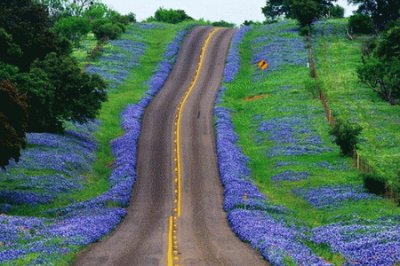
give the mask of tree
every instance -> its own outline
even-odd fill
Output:
[[[235,24],[227,22],[223,20],[215,22],[212,23],[212,25],[216,27],[223,27],[232,28],[236,25]]]
[[[291,6],[293,11],[293,17],[297,19],[299,23],[302,27],[308,26],[312,24],[312,22],[321,15],[321,10],[318,1],[312,0],[292,0],[292,4]]]
[[[31,64],[35,59],[43,59],[48,53],[53,52],[60,54],[67,54],[71,51],[67,41],[58,37],[51,29],[52,23],[44,6],[36,4],[29,0],[8,0],[6,1],[0,1],[0,28],[3,28],[6,33],[10,35],[15,46],[18,46],[21,52],[21,56],[10,57],[1,59],[6,63],[16,65],[23,71],[28,71]]]
[[[398,103],[400,99],[400,45],[399,47],[400,39],[400,26],[395,26],[382,35],[381,39],[376,44],[372,54],[366,54],[367,58],[363,58],[364,64],[358,68],[358,75],[361,81],[365,83],[369,86],[383,99],[393,105]]]
[[[93,32],[98,40],[110,39],[112,40],[116,39],[121,35],[123,31],[120,26],[107,21],[107,20],[103,23],[102,19],[97,21],[102,23],[96,24],[93,28]]]
[[[357,11],[358,13],[370,16],[372,20],[375,25],[379,30],[383,30],[387,24],[394,21],[400,17],[400,0],[348,0],[349,3],[360,5]]]
[[[368,15],[362,14],[355,14],[349,18],[348,26],[350,30],[354,33],[359,34],[369,34],[374,32],[374,25],[371,19]]]
[[[193,20],[193,18],[192,18],[186,14],[184,10],[179,10],[169,9],[159,8],[155,13],[154,19],[159,22],[163,22],[168,23],[175,24],[188,20]]]
[[[328,10],[328,16],[331,18],[343,18],[344,16],[345,11],[344,8],[339,5],[335,4],[337,5],[332,5]]]
[[[353,124],[347,121],[340,119],[338,119],[333,127],[330,132],[335,138],[335,142],[341,149],[342,155],[347,156],[352,156],[357,146],[358,141],[358,137],[362,130],[361,126],[357,124]]]
[[[73,17],[64,17],[59,19],[56,23],[54,27],[54,31],[61,36],[66,38],[76,45],[76,46],[79,45],[80,40],[90,32],[90,23],[88,19],[84,17],[75,17],[71,16]]]
[[[313,23],[312,22],[321,17],[329,15],[329,8],[332,7],[332,2],[337,0],[268,0],[266,6],[261,9],[268,20],[274,20],[282,16],[289,18],[293,18],[297,19],[299,23],[302,27],[309,26]]]
[[[6,166],[11,158],[12,158],[18,161],[21,149],[25,147],[26,143],[25,137],[27,117],[27,107],[25,99],[22,95],[19,94],[15,86],[10,81],[2,80],[0,83],[0,156],[0,167]]]
[[[292,17],[291,6],[292,1],[290,0],[268,0],[265,7],[262,7],[262,12],[268,20],[274,21],[275,20],[282,16],[287,18],[291,18]]]
[[[36,132],[63,132],[63,120],[74,121],[82,123],[95,118],[102,104],[106,99],[106,85],[102,79],[97,75],[90,75],[81,71],[77,63],[73,58],[66,56],[59,56],[54,53],[50,53],[44,60],[38,60],[33,63],[30,72],[22,75],[18,76],[17,80],[20,90],[28,95],[30,113],[29,126],[30,130]]]
[[[11,35],[6,32],[3,28],[0,28],[0,51],[2,51],[0,54],[0,61],[10,61],[14,59],[15,58],[19,58],[22,54],[21,48],[16,44],[13,41],[13,39]]]

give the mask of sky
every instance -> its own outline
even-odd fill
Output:
[[[265,6],[267,0],[104,0],[101,1],[124,15],[130,12],[135,13],[138,21],[140,21],[154,15],[155,11],[160,7],[178,9],[183,9],[190,16],[196,19],[204,18],[205,20],[216,21],[223,20],[234,23],[238,25],[242,24],[246,20],[263,21],[265,18],[261,12],[261,7]],[[356,7],[347,5],[347,0],[338,0],[338,4],[345,7],[346,12],[345,16],[350,16],[355,8]]]

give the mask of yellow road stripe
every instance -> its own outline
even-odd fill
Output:
[[[176,205],[177,213],[178,218],[181,216],[182,194],[182,164],[181,159],[182,161],[181,152],[181,135],[180,131],[181,127],[182,114],[186,103],[199,78],[204,62],[205,53],[209,45],[210,40],[216,32],[221,29],[213,29],[209,34],[205,41],[201,51],[199,62],[196,70],[195,75],[189,87],[186,91],[184,96],[177,109],[177,120],[175,132],[176,132],[176,167],[177,173],[176,171],[177,177],[177,207]]]
[[[167,257],[168,255],[167,262],[168,260],[167,265],[169,266],[173,266],[173,248],[172,250],[173,244],[173,217],[171,216],[169,217],[168,234],[168,246]]]
[[[167,261],[168,266],[178,266],[179,258],[178,254],[177,233],[177,219],[181,216],[182,196],[182,185],[181,140],[181,132],[180,134],[182,116],[186,102],[195,86],[198,80],[203,67],[205,54],[209,45],[209,43],[214,34],[221,29],[213,29],[208,35],[201,49],[199,60],[195,73],[190,85],[184,94],[178,106],[176,111],[174,135],[174,152],[175,156],[174,160],[175,162],[174,195],[174,214],[169,218],[168,239],[168,263]]]

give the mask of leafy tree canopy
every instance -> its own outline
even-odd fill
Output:
[[[20,156],[20,150],[25,147],[26,143],[25,136],[27,117],[27,108],[26,99],[20,94],[18,92],[16,88],[11,82],[3,80],[4,81],[0,81],[0,156],[0,167],[6,166],[11,158],[18,160]]]
[[[194,19],[189,16],[188,16],[184,10],[179,10],[169,9],[159,8],[155,13],[154,17],[155,21],[168,23],[175,24],[188,20],[192,20]]]
[[[266,17],[267,20],[275,20],[280,17],[293,18],[297,19],[301,26],[309,26],[312,22],[321,17],[329,15],[330,8],[334,5],[331,3],[337,0],[268,0],[265,7],[262,8],[262,11]]]
[[[394,21],[400,17],[400,0],[348,0],[349,3],[355,4],[359,4],[358,13],[367,15],[371,17],[376,27],[380,30],[384,30],[387,24]]]
[[[5,56],[2,56],[1,61],[18,66],[22,71],[27,71],[32,62],[36,59],[43,59],[48,53],[53,52],[60,54],[68,54],[70,51],[70,46],[66,40],[59,38],[51,29],[52,23],[48,16],[46,8],[44,6],[36,4],[29,0],[9,0],[5,1],[0,1],[0,28],[2,28],[0,35],[0,42],[4,45],[9,47]]]

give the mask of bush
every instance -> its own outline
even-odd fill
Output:
[[[352,156],[356,148],[358,141],[358,137],[362,130],[361,126],[356,124],[352,124],[339,118],[334,126],[329,133],[335,137],[335,143],[340,147],[342,155],[347,156]]]
[[[334,18],[343,18],[344,16],[345,11],[344,8],[339,5],[336,5],[338,4],[332,6],[328,9],[329,17]]]
[[[358,68],[357,72],[359,77],[361,81],[365,83],[369,86],[384,100],[388,102],[393,105],[397,103],[400,97],[400,59],[381,60],[375,57],[371,57],[362,65]]]
[[[0,167],[6,166],[11,158],[13,158],[18,161],[20,154],[20,150],[26,146],[25,134],[27,125],[27,108],[26,99],[18,93],[16,87],[11,82],[2,80],[0,83],[0,156]]]
[[[361,177],[363,181],[364,185],[365,188],[371,193],[378,195],[384,195],[386,192],[386,186],[384,181],[382,180],[384,179],[373,174],[361,174]]]
[[[83,17],[64,17],[66,18],[62,18],[57,21],[54,27],[55,32],[59,35],[66,38],[76,45],[79,45],[79,43],[83,36],[87,35],[90,31],[90,22],[87,18]]]
[[[367,56],[367,60],[363,58],[363,64],[357,70],[360,80],[369,86],[383,99],[393,105],[398,103],[400,99],[400,45],[399,47],[400,39],[400,26],[394,26],[393,28],[389,29],[387,33],[383,34],[379,41],[373,45],[371,43],[371,49],[374,48],[373,53],[368,48],[368,53],[362,52]]]
[[[361,14],[355,14],[349,18],[348,28],[353,32],[351,33],[360,34],[369,34],[374,32],[374,25],[371,18],[367,15]]]
[[[222,21],[214,22],[212,24],[213,26],[218,27],[224,27],[231,28],[235,26],[235,24],[231,23],[221,20]]]
[[[106,21],[104,24],[101,23],[93,28],[93,33],[94,33],[97,40],[111,39],[112,40],[116,39],[121,35],[123,31],[120,25],[114,24],[111,22]]]
[[[193,20],[193,18],[192,18],[186,14],[184,10],[179,10],[169,9],[159,8],[155,13],[154,17],[155,21],[167,23],[175,24],[188,20]]]

